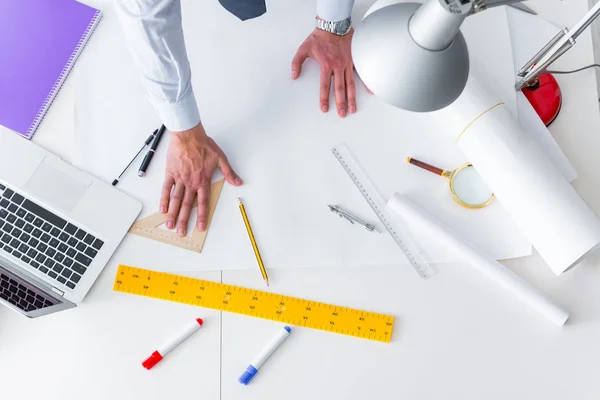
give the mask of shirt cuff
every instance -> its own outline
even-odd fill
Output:
[[[352,13],[352,9],[354,5],[354,0],[317,0],[317,16],[326,21],[341,21],[346,19],[350,17]]]
[[[200,123],[200,116],[193,90],[188,95],[175,103],[158,102],[154,102],[154,106],[158,113],[161,121],[167,128],[170,132],[178,132],[187,130],[194,127]]]

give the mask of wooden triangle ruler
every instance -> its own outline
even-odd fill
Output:
[[[198,230],[196,224],[193,232],[191,236],[181,237],[174,231],[162,229],[159,226],[166,223],[167,215],[158,212],[140,220],[135,222],[128,232],[134,234],[163,243],[199,253],[201,252],[203,247],[222,188],[225,180],[223,179],[212,184],[210,190],[209,206],[206,231],[202,232]]]

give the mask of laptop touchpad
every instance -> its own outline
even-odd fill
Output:
[[[77,205],[91,183],[91,180],[73,168],[61,161],[57,161],[46,158],[38,167],[27,183],[26,187],[29,193],[50,205],[64,211],[69,212]]]

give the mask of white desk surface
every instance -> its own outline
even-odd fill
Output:
[[[537,255],[526,259],[512,260],[506,264],[571,310],[571,321],[561,329],[550,324],[465,265],[446,265],[435,279],[423,282],[410,268],[384,267],[366,270],[314,269],[272,271],[271,279],[278,291],[286,294],[396,315],[396,324],[392,344],[382,344],[328,333],[298,328],[247,388],[237,383],[237,377],[275,331],[277,323],[112,292],[113,275],[102,275],[80,308],[30,321],[0,307],[0,348],[1,398],[70,400],[195,398],[200,399],[270,399],[283,396],[289,399],[381,399],[386,397],[411,399],[597,399],[600,394],[600,347],[596,345],[600,332],[600,300],[597,289],[600,276],[600,254],[560,277],[554,276]],[[598,114],[597,89],[574,76],[560,76],[565,102],[561,114],[551,130],[581,175],[575,186],[600,213],[600,191],[596,190],[600,126],[590,126],[587,116]],[[73,152],[73,79],[68,80],[34,140],[67,160]],[[151,371],[144,370],[139,363],[185,322],[198,315],[206,320],[204,327]],[[527,2],[543,16],[560,25],[571,26],[586,12],[587,0],[536,0]],[[257,270],[189,274],[198,277],[251,287],[262,288]],[[575,48],[556,65],[565,69],[593,62],[591,35],[583,35]]]

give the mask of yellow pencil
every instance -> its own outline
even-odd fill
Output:
[[[267,286],[269,286],[268,276],[265,268],[255,239],[247,216],[242,200],[238,197],[239,206],[250,240],[263,278],[265,281]]]

